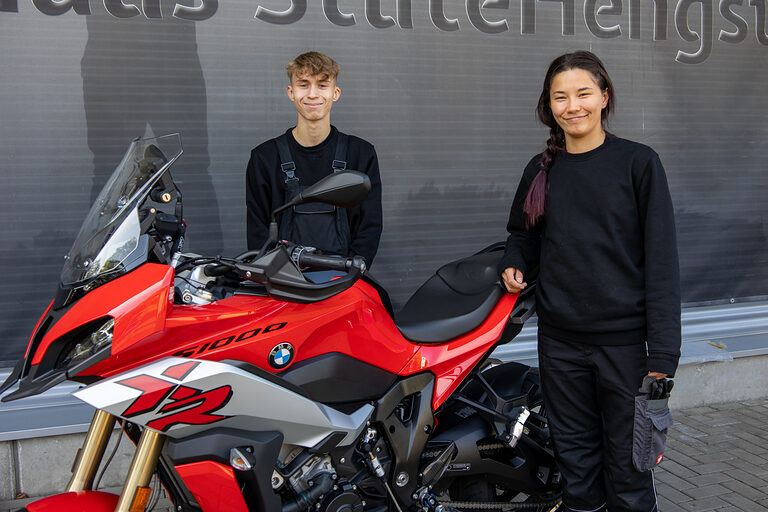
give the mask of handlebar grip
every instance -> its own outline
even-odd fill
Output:
[[[205,276],[212,277],[218,277],[226,274],[235,268],[231,265],[224,264],[218,263],[210,263],[203,268],[203,272]]]
[[[348,272],[353,266],[363,269],[365,268],[364,258],[357,256],[350,258],[345,258],[315,254],[303,251],[298,255],[297,263],[301,267],[308,267]]]

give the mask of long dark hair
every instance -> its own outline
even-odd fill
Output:
[[[588,51],[578,51],[562,55],[553,60],[549,67],[545,77],[542,90],[536,110],[537,116],[542,123],[550,128],[550,136],[546,143],[546,148],[542,154],[539,163],[540,170],[531,184],[524,205],[526,224],[528,228],[533,227],[544,214],[548,182],[547,174],[557,152],[565,151],[565,134],[556,121],[550,107],[550,89],[552,81],[557,74],[573,69],[582,69],[590,73],[601,90],[608,93],[608,102],[601,112],[601,122],[604,130],[607,124],[607,119],[615,102],[613,84],[601,60],[595,55]]]

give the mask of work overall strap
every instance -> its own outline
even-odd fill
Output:
[[[291,155],[286,134],[283,134],[276,138],[276,142],[281,162],[280,166],[283,173],[286,186],[292,188],[298,186],[299,179],[295,174],[296,166]]]
[[[346,158],[348,140],[348,136],[338,131],[335,155],[332,165],[332,168],[334,173],[345,170],[347,165]]]
[[[280,169],[282,173],[285,185],[285,194],[282,199],[287,202],[293,198],[299,191],[299,178],[295,175],[296,166],[293,160],[289,147],[288,139],[285,133],[275,139],[280,159]],[[293,238],[293,232],[292,228],[293,220],[293,213],[291,208],[279,215],[279,230],[280,236],[289,239]]]
[[[348,250],[351,243],[351,236],[347,211],[343,208],[335,207],[336,227],[340,243]],[[332,163],[332,168],[334,173],[340,172],[346,169],[347,165],[347,157],[348,135],[338,132],[334,159]]]
[[[347,254],[351,241],[351,236],[348,217],[345,209],[336,207],[330,212],[335,234],[325,237],[321,240],[315,240],[311,234],[316,235],[323,232],[323,227],[322,215],[318,216],[316,211],[308,211],[313,209],[311,205],[293,206],[280,214],[279,223],[280,236],[300,244],[314,246],[334,253]],[[275,139],[280,159],[280,169],[285,185],[285,202],[289,201],[304,189],[300,184],[300,180],[296,173],[296,165],[291,154],[288,136],[284,134]],[[331,169],[333,173],[340,172],[346,169],[347,161],[348,135],[338,132]]]

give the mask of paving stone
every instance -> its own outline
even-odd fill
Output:
[[[736,493],[728,493],[721,496],[723,499],[732,505],[741,508],[750,512],[764,512],[768,509],[752,500]]]
[[[720,404],[693,409],[673,411],[676,423],[669,433],[664,462],[655,473],[660,512],[678,512],[682,510],[696,512],[760,512],[768,510],[768,414],[768,401],[760,400],[750,405],[744,402]]]
[[[753,399],[741,401],[740,403],[749,407],[755,406],[768,405],[768,401],[764,398],[760,399]]]
[[[681,507],[673,501],[671,501],[660,495],[659,495],[657,500],[659,512],[687,512],[687,510]]]
[[[753,442],[738,438],[731,441],[730,440],[728,444],[736,449],[743,449],[748,452],[766,454],[766,450],[759,445],[757,445]]]
[[[768,499],[768,494],[765,492],[739,481],[731,480],[726,482],[722,482],[722,485],[728,489],[740,495],[755,501],[762,499]]]
[[[756,476],[745,471],[741,468],[736,468],[728,472],[728,473],[733,479],[757,489],[763,488],[768,486],[768,482],[764,479]]]
[[[718,415],[711,418],[706,424],[711,428],[718,428],[731,427],[735,425],[739,425],[741,423],[738,421],[729,416],[731,415],[725,416]]]
[[[701,414],[712,413],[718,410],[711,406],[702,406],[700,407],[689,408],[685,410],[686,416],[690,417],[694,417]]]
[[[746,421],[747,418],[761,418],[765,416],[758,408],[754,407],[746,407],[741,411],[740,418],[742,421]]]
[[[708,437],[710,434],[710,432],[713,428],[709,423],[698,420],[686,419],[685,423],[680,426],[684,427],[681,429],[681,433],[690,435],[693,437]]]
[[[759,419],[755,419],[751,420],[745,419],[739,423],[738,428],[741,432],[753,435],[764,442],[768,437],[764,429],[766,420],[763,418]]]
[[[683,478],[687,478],[697,476],[700,474],[691,469],[678,463],[673,460],[668,460],[664,461],[665,470],[679,477]]]
[[[666,449],[664,453],[666,459],[670,459],[681,465],[691,467],[707,462],[716,462],[711,460],[703,460],[701,458],[711,454],[703,453],[693,456],[689,456],[678,451],[679,450]]]
[[[714,484],[724,484],[728,482],[733,482],[732,478],[728,475],[722,472],[718,472],[689,478],[687,481],[694,486],[697,487]]]
[[[676,439],[682,443],[689,446],[701,449],[703,452],[707,445],[707,444],[704,440],[694,437],[687,435],[679,435]]]
[[[754,434],[747,432],[737,430],[732,433],[736,436],[745,441],[754,444],[757,448],[765,445],[766,441],[767,440]],[[762,427],[765,428],[765,423]]]
[[[709,406],[713,409],[718,411],[735,409],[739,409],[745,406],[740,402],[725,402],[727,403],[716,404]]]
[[[722,499],[718,497],[713,496],[681,503],[680,506],[686,510],[694,512],[704,512],[716,510],[722,507],[730,505]]]
[[[663,483],[657,483],[656,488],[657,496],[663,497],[671,502],[678,504],[678,505],[688,501],[691,501],[691,497],[670,486]]]
[[[683,434],[679,437],[689,436],[695,438],[707,437],[709,435],[705,431],[699,430],[687,424],[683,423],[684,424],[677,424],[675,428],[678,434]]]
[[[726,462],[714,462],[712,463],[701,464],[697,466],[692,466],[690,469],[701,475],[718,472],[726,472],[730,470],[734,467]],[[738,462],[739,466],[741,466],[741,462]]]
[[[760,465],[765,464],[766,460],[764,456],[759,455],[743,449],[736,449],[732,451],[728,454],[742,461],[746,461],[756,465]],[[720,460],[726,460],[725,458]]]
[[[706,453],[706,450],[681,443],[675,441],[678,441],[673,437],[668,437],[667,448],[669,450],[673,449],[678,452],[693,457]],[[745,441],[739,439],[740,443]]]
[[[667,472],[661,474],[657,471],[655,474],[656,481],[665,484],[673,489],[680,490],[688,489],[689,488],[697,486],[689,481],[689,480],[681,478],[671,473]]]
[[[732,440],[738,440],[739,438],[732,434],[730,431],[737,429],[739,427],[731,427],[728,432],[724,431],[716,433],[717,434],[711,437],[715,437],[715,442],[724,442]]]
[[[714,484],[710,485],[706,485],[701,487],[695,487],[682,492],[695,500],[699,500],[703,498],[707,498],[715,496],[719,496],[723,494],[728,492],[728,489],[723,486],[719,484]]]
[[[737,467],[755,476],[763,478],[768,477],[768,468],[762,465],[758,466],[745,461],[740,461],[733,466]],[[721,464],[728,464],[726,463],[718,463]]]
[[[704,464],[718,462],[732,461],[738,458],[733,452],[733,450],[725,450],[723,451],[716,451],[709,453],[705,453],[695,457],[695,461],[700,464]],[[681,460],[680,463],[686,465],[694,466],[692,463],[686,462]],[[753,463],[757,463],[763,459],[757,456],[753,462]],[[739,450],[743,453],[747,453],[743,450]]]

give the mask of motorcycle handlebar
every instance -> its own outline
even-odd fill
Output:
[[[235,263],[236,270],[242,279],[262,283],[271,297],[281,300],[309,303],[324,300],[347,289],[355,283],[366,269],[364,258],[357,256],[346,258],[315,254],[313,250],[298,246],[288,247],[281,245],[251,263]],[[323,269],[339,271],[345,273],[326,282],[316,283],[310,280],[301,271],[302,267],[308,269]]]
[[[234,270],[235,268],[232,264],[216,263],[211,263],[203,267],[203,272],[205,276],[212,277],[217,277],[222,276]]]
[[[347,272],[354,267],[365,270],[365,260],[360,256],[345,258],[315,254],[307,251],[301,251],[297,256],[296,261],[299,267],[303,268],[306,267]]]

